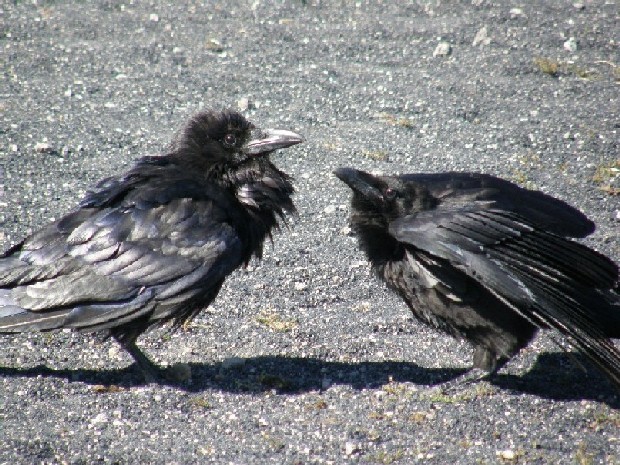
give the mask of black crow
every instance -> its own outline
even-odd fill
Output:
[[[596,226],[580,212],[563,202],[540,192],[525,189],[505,180],[484,174],[462,173],[412,174],[397,176],[376,176],[350,168],[341,168],[334,173],[353,190],[351,223],[360,245],[379,276],[404,299],[416,318],[427,325],[468,341],[474,346],[473,369],[460,381],[477,379],[495,372],[531,341],[539,328],[551,328],[558,331],[587,356],[620,388],[620,351],[609,338],[620,338],[620,299],[618,295],[618,266],[605,256],[568,238],[588,236]]]
[[[127,173],[102,180],[83,200],[76,209],[38,231],[0,256],[0,332],[48,331],[67,328],[83,331],[101,331],[117,340],[131,355],[148,380],[163,374],[136,346],[136,339],[147,329],[170,321],[175,328],[192,318],[214,300],[227,275],[254,256],[260,257],[264,241],[285,217],[295,211],[291,197],[294,190],[289,177],[270,162],[269,153],[302,142],[301,136],[286,130],[259,130],[239,113],[228,111],[205,111],[191,119],[168,153],[139,159]]]

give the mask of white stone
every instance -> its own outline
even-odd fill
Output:
[[[487,27],[483,26],[476,34],[472,43],[473,46],[479,46],[477,45],[485,46],[490,44],[491,40],[491,39],[488,35]]]
[[[248,110],[250,107],[250,100],[246,97],[242,97],[244,98],[239,99],[237,103],[238,110],[242,112]]]
[[[514,460],[516,457],[515,451],[508,449],[502,451],[498,451],[497,454],[498,456],[505,460]]]
[[[572,53],[576,51],[577,51],[577,42],[575,38],[574,37],[570,37],[563,45],[564,49]]]
[[[98,414],[90,420],[90,423],[94,425],[104,423],[108,421],[108,418],[106,414],[102,412]]]
[[[451,46],[449,43],[445,42],[440,42],[435,49],[433,53],[433,57],[442,56],[446,56],[450,55],[451,51]]]
[[[353,454],[359,450],[359,449],[354,443],[350,442],[346,442],[345,445],[345,454],[349,456]]]
[[[36,152],[43,153],[49,153],[53,152],[53,147],[49,144],[46,142],[39,142],[34,147]]]

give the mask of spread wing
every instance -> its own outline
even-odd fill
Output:
[[[556,199],[521,189],[514,185],[508,190],[501,190],[496,186],[452,187],[436,182],[431,190],[441,201],[437,208],[395,220],[390,224],[390,233],[400,241],[427,252],[469,276],[493,293],[528,320],[542,327],[554,328],[567,336],[599,365],[620,381],[620,352],[606,337],[617,337],[620,332],[620,306],[609,299],[618,282],[618,267],[607,257],[562,236],[587,234],[588,221],[581,213]]]
[[[513,183],[487,174],[475,173],[448,172],[444,173],[410,174],[401,176],[402,180],[415,182],[424,186],[432,196],[440,201],[439,210],[454,209],[468,207],[476,209],[493,207],[493,208],[512,212],[527,219],[541,229],[565,237],[584,237],[592,233],[595,229],[595,224],[586,217],[583,213],[562,201],[541,192],[524,189]]]
[[[96,192],[89,197],[80,208],[32,236],[0,257],[0,332],[32,330],[46,330],[64,327],[91,330],[111,328],[141,317],[154,321],[191,317],[215,297],[225,277],[245,260],[242,243],[231,222],[229,208],[202,188],[202,198],[192,198],[192,186],[179,187],[179,183],[171,182],[169,189],[158,187],[156,198],[144,192],[126,196],[124,201],[111,201],[111,196]],[[109,182],[103,188],[109,192],[119,189],[119,182]]]

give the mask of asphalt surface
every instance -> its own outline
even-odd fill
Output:
[[[248,107],[243,113],[260,126],[291,129],[306,135],[306,143],[273,156],[279,167],[296,177],[298,216],[290,227],[277,233],[263,260],[230,276],[215,303],[182,332],[153,331],[141,339],[141,346],[158,363],[183,367],[179,383],[144,384],[128,357],[113,342],[73,333],[3,336],[0,354],[0,464],[60,463],[383,464],[565,463],[607,464],[620,463],[620,398],[611,385],[583,358],[566,353],[544,333],[491,380],[445,396],[433,387],[462,373],[470,364],[470,347],[415,323],[406,308],[373,277],[347,226],[349,190],[330,173],[339,165],[388,173],[458,170],[493,173],[562,198],[585,212],[599,227],[586,243],[617,261],[620,257],[619,145],[620,141],[620,36],[618,4],[612,1],[498,1],[326,2],[144,2],[108,0],[95,2],[15,1],[0,4],[0,195],[0,242],[5,248],[76,204],[89,186],[106,175],[121,172],[138,156],[161,153],[188,117],[202,108]]]

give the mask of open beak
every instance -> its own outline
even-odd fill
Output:
[[[268,129],[263,131],[258,137],[249,141],[242,149],[245,154],[250,155],[257,155],[271,152],[275,150],[298,144],[304,141],[303,137],[298,134],[291,131],[278,129]]]
[[[339,168],[333,172],[338,178],[349,186],[355,193],[372,202],[381,205],[383,202],[383,197],[381,191],[375,186],[376,180],[373,176],[366,172],[350,168]]]

